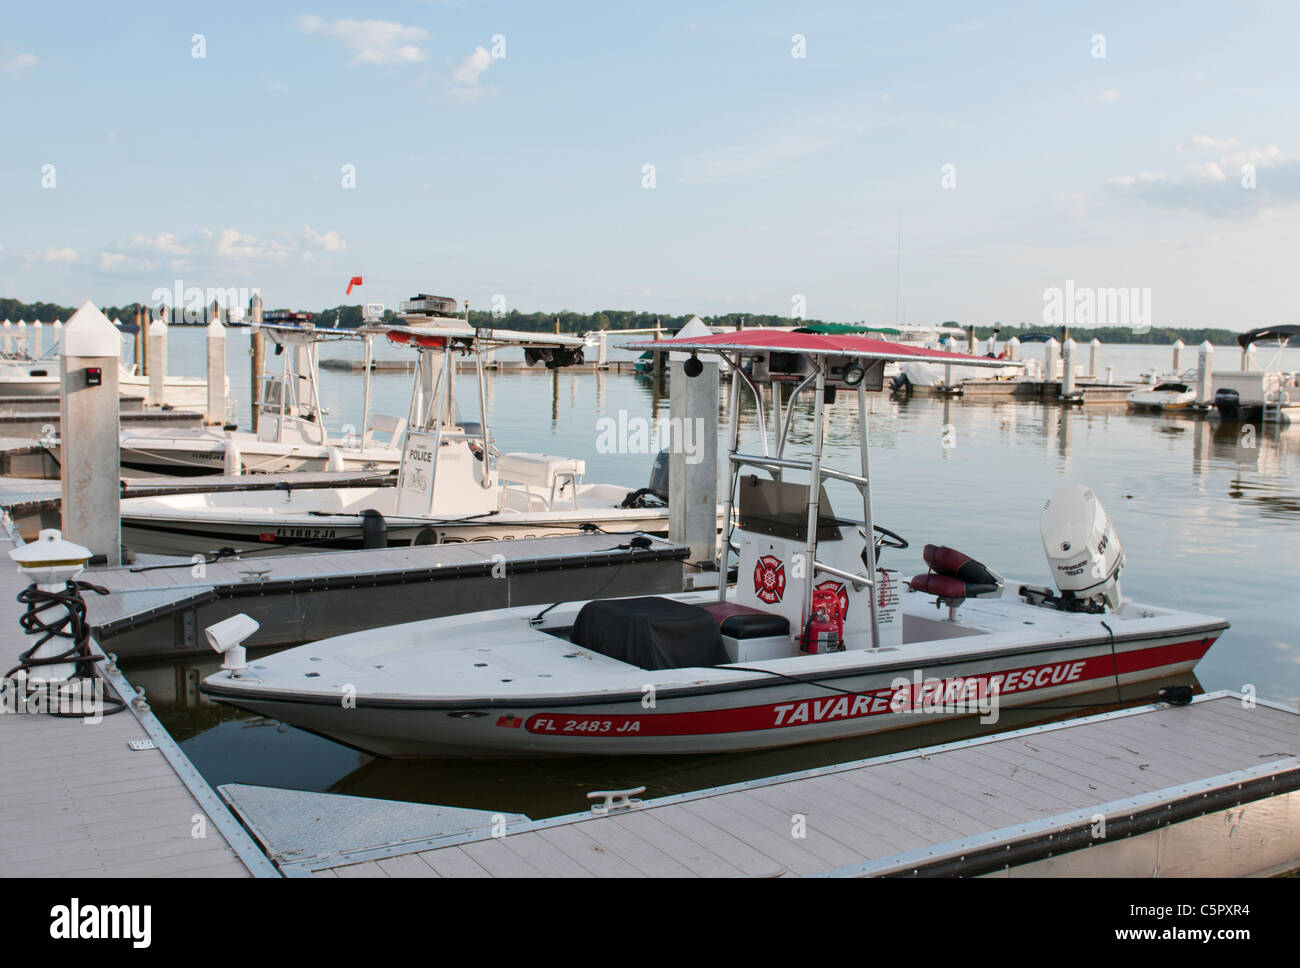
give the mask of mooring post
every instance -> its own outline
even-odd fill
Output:
[[[24,320],[19,320],[17,327],[17,351],[19,356],[28,358],[32,357],[28,343],[27,326]]]
[[[261,325],[263,317],[263,305],[260,293],[254,293],[250,305],[250,386],[251,428],[254,433],[258,432],[259,422],[261,375],[263,366],[264,338],[261,332]]]
[[[61,497],[62,534],[69,540],[86,546],[94,555],[104,555],[110,567],[121,564],[119,430],[119,369],[122,337],[113,325],[89,300],[69,319],[61,346],[61,388],[60,409],[62,486]]]
[[[225,327],[218,316],[214,316],[207,328],[207,423],[220,426],[225,424],[226,344]]]
[[[1180,372],[1181,356],[1186,344],[1180,339],[1176,339],[1172,346],[1172,372],[1176,377]]]
[[[133,336],[133,357],[136,375],[143,375],[144,359],[144,352],[143,348],[150,316],[149,311],[143,307],[138,307],[135,313],[136,332]]]
[[[1072,398],[1075,392],[1074,358],[1077,346],[1076,341],[1067,337],[1062,348],[1062,357],[1063,367],[1060,394],[1061,398]]]
[[[35,320],[33,324],[32,342],[33,346],[32,355],[33,359],[39,359],[42,352],[43,323],[39,320]]]
[[[1212,372],[1211,367],[1214,346],[1207,339],[1198,347],[1198,365],[1196,387],[1196,403],[1201,406],[1210,406],[1213,402]]]
[[[608,335],[608,330],[601,330],[599,334],[598,351],[598,357],[597,362],[598,366],[604,367],[607,363]]]
[[[1017,361],[1019,357],[1020,342],[1017,336],[1012,336],[1006,344],[1007,361]]]
[[[165,402],[165,384],[167,368],[167,324],[160,316],[150,323],[148,333],[150,370],[149,375],[149,403],[157,408]]]
[[[9,319],[3,321],[3,351],[5,356],[12,356],[13,352],[12,338],[13,326]]]
[[[717,411],[720,380],[718,364],[692,358],[690,353],[673,353],[670,358],[669,485],[669,539],[690,548],[688,561],[696,564],[713,563],[717,554],[718,456]],[[687,376],[688,364],[691,370],[702,367],[695,376]]]
[[[1099,338],[1094,337],[1089,344],[1090,349],[1089,356],[1089,367],[1088,372],[1091,378],[1095,380],[1099,379],[1099,369],[1098,367],[1101,344]]]
[[[1057,368],[1060,345],[1054,337],[1048,339],[1044,344],[1044,382],[1049,383],[1055,382],[1057,378]]]

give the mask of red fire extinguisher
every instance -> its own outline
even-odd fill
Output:
[[[843,620],[838,595],[832,589],[818,589],[813,592],[810,617],[806,627],[803,642],[803,651],[809,654],[843,651]]]

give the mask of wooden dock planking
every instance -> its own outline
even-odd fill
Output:
[[[350,872],[350,876],[396,873],[421,877],[419,866],[394,861],[413,855],[441,876],[684,876],[771,876],[853,870],[863,864],[886,869],[893,857],[939,855],[952,845],[1019,830],[1026,824],[1047,824],[1092,808],[1171,795],[1244,770],[1257,770],[1275,758],[1300,756],[1300,715],[1265,704],[1247,710],[1232,693],[1200,697],[1189,710],[1156,705],[1014,731],[958,743],[649,801],[634,809],[601,817],[579,814],[516,825],[503,839],[474,839],[367,862],[375,870]],[[805,837],[793,837],[795,814],[806,818]]]

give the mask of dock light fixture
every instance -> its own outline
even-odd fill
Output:
[[[9,551],[9,556],[16,562],[19,572],[31,579],[39,590],[53,596],[67,592],[67,583],[81,574],[93,555],[89,549],[64,539],[59,529],[43,529],[36,540]],[[39,681],[51,684],[63,684],[76,674],[75,662],[51,664],[37,664],[32,667],[40,670]],[[35,660],[60,655],[67,649],[67,644],[57,636],[52,636],[31,652],[30,659]],[[23,670],[14,677],[24,676],[34,684],[39,678]],[[40,635],[43,631],[34,623],[28,634]]]
[[[205,628],[205,634],[210,645],[215,651],[223,656],[222,669],[235,673],[247,668],[245,647],[241,644],[261,627],[259,623],[246,614],[241,613]]]
[[[692,353],[688,359],[684,361],[683,368],[684,372],[687,377],[694,378],[700,375],[703,370],[703,364],[698,358],[697,353]]]

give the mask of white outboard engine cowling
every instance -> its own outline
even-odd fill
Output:
[[[1109,517],[1093,490],[1068,482],[1061,486],[1045,504],[1041,518],[1041,532],[1045,550],[1056,585],[1066,600],[1073,599],[1097,603],[1114,612],[1120,608],[1119,577],[1125,562],[1123,550]]]

